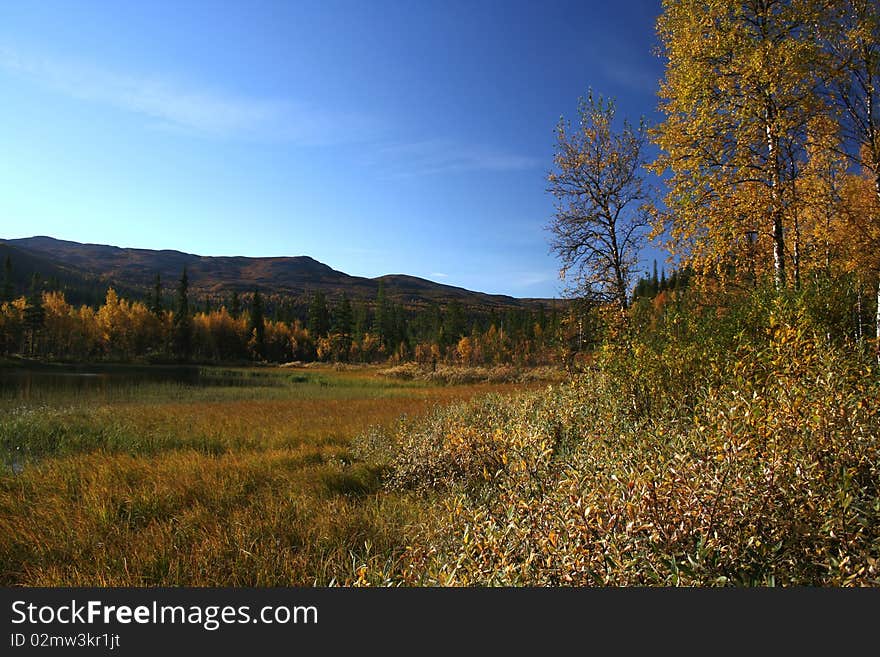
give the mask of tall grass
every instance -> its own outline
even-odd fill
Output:
[[[443,387],[385,381],[365,372],[336,372],[329,370],[241,373],[255,384],[203,387],[158,383],[81,391],[44,390],[31,399],[6,398],[0,420],[0,447],[8,464],[0,480],[0,581],[5,585],[228,585],[241,586],[330,584],[351,581],[357,563],[378,554],[389,560],[404,549],[403,528],[421,515],[424,502],[408,494],[387,494],[381,490],[383,469],[354,459],[350,439],[370,425],[389,426],[402,415],[415,416],[435,406],[494,390],[514,390],[511,386]]]

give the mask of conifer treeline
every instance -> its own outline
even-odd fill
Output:
[[[577,350],[586,340],[582,330],[576,339],[569,334],[576,320],[573,307],[563,312],[555,308],[511,309],[501,313],[467,308],[457,301],[420,309],[407,308],[390,299],[382,283],[374,302],[353,302],[345,295],[331,300],[321,290],[310,293],[305,308],[293,298],[274,295],[268,299],[258,290],[245,296],[234,292],[225,301],[191,299],[188,275],[184,269],[172,299],[165,297],[159,276],[147,301],[124,299],[111,288],[100,307],[68,304],[63,291],[55,290],[35,276],[29,293],[15,298],[4,285],[0,302],[0,354],[70,361],[199,361],[230,362],[248,360],[275,362],[305,361],[372,362],[415,360],[422,363],[453,362],[468,364],[514,363],[523,365],[542,364],[557,360],[561,352]]]

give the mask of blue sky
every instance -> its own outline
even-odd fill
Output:
[[[620,115],[657,120],[657,86],[663,62],[651,53],[659,2],[624,0],[613,2],[293,2],[41,2],[4,0],[0,10],[0,238],[46,235],[79,241],[217,255],[309,255],[347,273],[364,276],[405,273],[476,290],[520,296],[558,297],[562,289],[545,228],[554,211],[544,178],[552,165],[553,129],[560,116],[574,117],[577,100],[588,89],[617,99]]]

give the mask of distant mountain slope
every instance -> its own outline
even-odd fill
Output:
[[[18,239],[0,240],[1,247],[4,243],[49,270],[56,271],[70,279],[96,281],[146,293],[151,287],[158,272],[166,288],[172,288],[186,265],[191,289],[196,294],[225,295],[234,291],[249,292],[258,287],[263,292],[299,296],[318,289],[334,297],[345,293],[352,299],[372,300],[376,297],[380,281],[385,284],[389,298],[412,307],[434,303],[447,304],[455,300],[464,305],[498,309],[535,307],[540,303],[550,304],[553,300],[517,299],[509,296],[485,294],[406,275],[387,275],[374,279],[351,276],[307,256],[279,257],[202,256],[171,250],[150,250],[71,242],[42,236]]]
[[[64,291],[67,299],[73,303],[94,305],[104,299],[108,285],[101,277],[64,264],[50,256],[11,245],[0,241],[0,279],[5,278],[4,266],[8,256],[12,267],[12,286],[15,296],[27,294],[31,288],[32,278],[35,273],[39,274],[42,284],[49,283],[53,289],[60,289]],[[127,296],[138,293],[122,283],[116,286],[120,293]]]

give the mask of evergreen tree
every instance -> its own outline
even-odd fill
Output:
[[[265,329],[264,306],[260,291],[255,289],[250,311],[250,319],[249,328],[252,336],[254,337],[256,345],[256,352],[260,359],[265,358]]]
[[[391,304],[389,310],[387,337],[387,345],[390,350],[395,350],[402,344],[407,344],[407,327],[406,316],[403,307],[399,304]]]
[[[27,350],[29,355],[33,356],[37,349],[38,336],[45,322],[45,311],[42,304],[42,295],[39,274],[34,273],[32,279],[31,288],[24,311],[24,315],[23,320],[27,338]]]
[[[337,307],[334,316],[334,332],[340,336],[340,348],[342,360],[348,360],[348,356],[352,342],[352,309],[351,304],[346,294],[343,294],[342,300]]]
[[[280,297],[274,306],[275,310],[273,314],[277,321],[287,323],[291,323],[290,312],[290,303],[288,297]]]
[[[9,301],[13,299],[14,292],[12,276],[12,267],[11,256],[7,254],[5,261],[4,272],[4,281],[2,291],[2,298],[0,298],[0,302]]]
[[[354,313],[353,326],[353,339],[358,342],[362,340],[365,333],[366,333],[368,322],[368,309],[366,303],[362,302],[356,306]]]
[[[312,296],[310,301],[308,315],[308,329],[311,335],[316,339],[328,335],[330,327],[329,311],[326,298],[321,291],[316,291]]]
[[[551,311],[548,326],[548,331],[552,343],[557,343],[560,337],[560,320],[556,302],[554,301],[551,307]]]
[[[377,294],[375,311],[372,332],[378,336],[380,341],[387,346],[389,327],[390,314],[384,282],[380,280]]]
[[[464,334],[466,330],[466,325],[463,307],[459,301],[453,300],[449,305],[447,309],[445,331],[444,331],[446,338],[451,344],[458,341]]]
[[[191,354],[193,325],[188,300],[188,278],[185,266],[178,286],[176,308],[173,320],[173,331],[174,349],[178,358],[182,360],[188,360]]]
[[[429,339],[433,342],[442,347],[444,338],[443,331],[443,316],[441,308],[436,304],[432,304],[428,311],[429,315],[429,331],[430,329]]]
[[[240,315],[241,311],[241,305],[239,296],[237,291],[233,291],[230,306],[230,312],[232,317],[237,319]]]
[[[159,273],[157,273],[154,287],[153,298],[152,296],[150,311],[157,316],[161,316],[163,311],[161,279]]]
[[[633,290],[633,300],[650,296],[651,281],[643,277],[640,277],[637,282]]]

